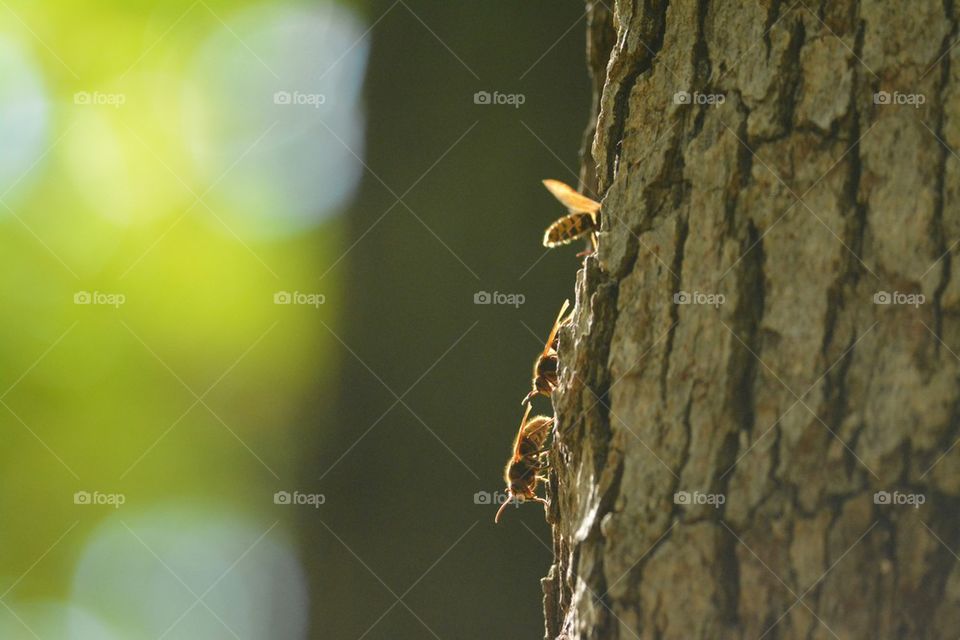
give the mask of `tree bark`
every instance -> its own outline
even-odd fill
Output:
[[[575,319],[560,337],[561,385],[553,396],[559,425],[551,454],[550,493],[556,562],[543,582],[547,638],[954,638],[960,625],[960,452],[959,448],[960,284],[951,278],[952,254],[960,237],[960,68],[954,0],[871,0],[707,2],[703,0],[621,0],[589,5],[587,58],[598,96],[582,170],[583,188],[603,195],[601,244],[577,275]]]

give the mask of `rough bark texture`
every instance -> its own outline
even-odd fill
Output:
[[[552,452],[551,491],[556,561],[544,583],[547,638],[955,638],[960,621],[960,462],[958,404],[960,284],[950,274],[960,232],[960,114],[960,65],[954,0],[862,0],[709,2],[702,0],[620,0],[589,7],[587,61],[599,93],[582,174],[585,188],[604,195],[601,246],[577,275],[575,323],[561,333],[561,386],[554,395],[559,428]],[[875,503],[877,490],[924,497],[922,507]],[[680,292],[724,295],[723,305],[674,304]],[[920,305],[874,303],[881,291],[924,295]],[[677,91],[725,96],[721,105],[675,103]],[[925,104],[876,104],[876,92],[923,95]],[[723,505],[676,503],[677,492],[723,495]]]

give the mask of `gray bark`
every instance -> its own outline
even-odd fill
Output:
[[[590,6],[587,57],[598,95],[582,171],[584,187],[603,195],[601,247],[578,274],[574,324],[560,333],[561,385],[554,396],[559,432],[553,446],[550,491],[556,561],[544,583],[547,638],[955,638],[960,620],[960,461],[958,403],[960,283],[951,278],[952,255],[960,238],[960,99],[956,9],[952,0],[709,3],[704,0],[621,0]],[[722,305],[674,304],[680,293],[723,294]],[[922,506],[875,503],[877,491],[923,497]],[[876,104],[876,93],[924,96],[924,105]],[[678,91],[725,97],[721,105],[675,103]],[[876,303],[877,292],[923,295],[920,305]],[[676,503],[678,493],[723,496],[723,505]]]

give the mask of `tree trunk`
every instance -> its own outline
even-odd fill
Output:
[[[960,621],[960,462],[958,402],[960,284],[951,278],[952,251],[960,238],[960,68],[954,0],[871,0],[707,2],[703,0],[617,0],[608,11],[601,2],[589,7],[588,62],[598,93],[583,171],[584,188],[604,195],[599,249],[578,274],[574,323],[560,334],[561,385],[554,396],[559,425],[551,456],[551,507],[556,561],[544,583],[547,638],[955,638]]]

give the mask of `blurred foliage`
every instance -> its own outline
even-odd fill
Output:
[[[0,2],[0,276],[5,299],[0,319],[0,423],[4,437],[0,581],[0,638],[174,638],[425,637],[428,625],[443,637],[517,637],[541,633],[538,578],[550,564],[542,515],[535,506],[509,513],[504,526],[492,528],[493,509],[472,503],[475,491],[497,491],[535,351],[563,297],[572,295],[574,251],[544,255],[538,239],[544,225],[561,213],[537,183],[544,176],[571,181],[588,102],[578,4],[496,2],[477,4],[232,1],[40,3]],[[519,309],[473,305],[480,290],[521,292],[528,302]],[[525,94],[523,107],[474,104],[477,90]],[[277,491],[325,494],[322,507],[274,504]],[[85,491],[93,502],[122,496],[123,505],[83,504]],[[404,602],[375,622],[413,584]]]
[[[169,567],[191,540],[198,543],[182,578],[199,596],[275,521],[289,522],[292,514],[273,503],[274,491],[295,491],[307,415],[328,415],[340,355],[319,322],[337,326],[345,295],[337,274],[320,277],[343,243],[342,209],[362,166],[324,127],[354,141],[364,125],[358,101],[367,47],[338,58],[362,33],[360,20],[332,5],[237,2],[48,4],[12,2],[4,4],[0,44],[6,54],[0,86],[0,135],[7,159],[0,172],[0,235],[4,299],[0,417],[6,441],[0,501],[8,517],[0,529],[0,541],[7,550],[2,569],[7,611],[0,611],[3,637],[31,637],[83,603],[96,625],[64,622],[65,637],[156,637],[177,619],[178,611],[155,621],[143,610],[116,611],[95,580],[84,582],[76,568],[83,558],[88,575],[118,580],[104,557],[91,565],[90,548],[119,532],[141,564],[128,593],[161,611],[185,594]],[[245,595],[281,569],[267,566],[242,581],[234,569],[218,585],[218,591],[238,590],[212,635],[207,622],[187,617],[170,630],[172,637],[216,637],[231,628],[244,637],[271,637],[260,626],[282,605],[280,592],[251,609]],[[221,536],[203,536],[208,524],[221,520],[248,534],[231,555],[214,553],[227,545]],[[322,108],[276,102],[277,91],[330,95]],[[302,570],[288,562],[274,579],[278,587],[306,593]],[[274,304],[279,292],[323,294],[324,305]],[[123,497],[122,507],[75,503],[76,493]],[[307,65],[337,63],[324,85]],[[154,581],[174,576],[174,589],[156,594]],[[330,48],[311,42],[323,31]],[[269,543],[285,540],[282,524]],[[325,161],[344,168],[321,173]],[[34,607],[39,599],[64,603]],[[288,540],[284,557],[297,555]],[[152,548],[169,546],[167,557]]]

